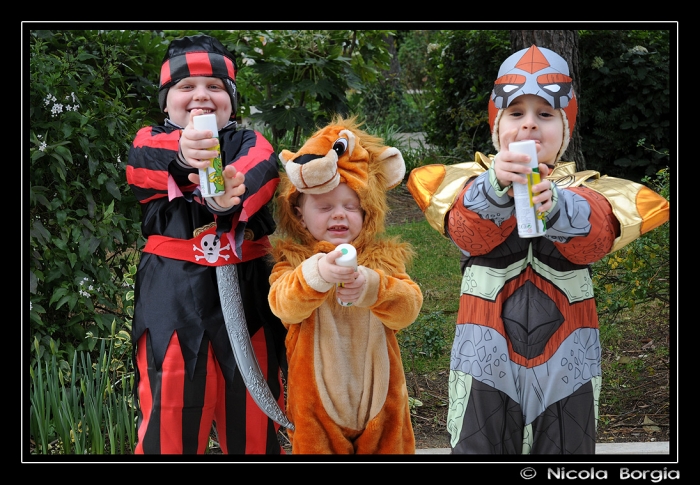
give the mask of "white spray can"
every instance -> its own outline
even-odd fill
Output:
[[[509,145],[509,150],[515,152],[528,154],[531,158],[530,166],[532,169],[532,173],[526,175],[527,180],[527,184],[513,183],[514,199],[516,213],[518,232],[519,236],[525,238],[543,236],[546,232],[545,215],[536,210],[541,204],[534,204],[532,200],[533,194],[532,187],[540,182],[536,144],[534,140],[524,140],[526,141],[514,142]]]
[[[200,190],[203,197],[210,197],[223,195],[225,190],[224,182],[222,161],[219,154],[211,162],[210,166],[204,169],[199,169],[200,183]],[[218,139],[218,131],[215,114],[206,114],[193,117],[194,128],[198,130],[209,130],[213,132],[213,137]],[[220,145],[217,145],[209,150],[220,151]]]
[[[357,253],[355,248],[350,244],[343,243],[337,246],[335,250],[341,251],[342,255],[335,260],[335,264],[341,266],[348,267],[352,267],[356,272],[357,268]],[[351,306],[353,303],[348,303],[341,301],[338,297],[338,303],[343,306]],[[342,287],[344,283],[338,283],[337,286]]]

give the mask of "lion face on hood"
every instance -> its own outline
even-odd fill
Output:
[[[283,149],[279,157],[284,167],[278,200],[279,230],[306,244],[313,244],[313,239],[298,221],[293,209],[299,193],[319,194],[331,191],[341,183],[345,183],[358,194],[365,215],[362,234],[353,245],[357,246],[372,239],[379,233],[384,231],[384,219],[386,211],[386,192],[402,183],[406,172],[405,163],[401,153],[397,148],[384,145],[382,139],[371,135],[360,129],[355,118],[345,119],[337,116],[330,124],[314,133],[296,153]]]

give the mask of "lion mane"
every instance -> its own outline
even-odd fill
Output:
[[[282,173],[275,209],[278,217],[278,230],[273,254],[275,260],[286,259],[296,266],[320,248],[313,237],[301,224],[295,212],[295,207],[300,193],[323,193],[331,190],[341,183],[347,183],[359,196],[364,214],[363,228],[360,235],[352,244],[363,254],[365,248],[376,243],[376,237],[385,232],[385,218],[387,210],[386,192],[400,184],[405,176],[405,164],[399,149],[385,145],[382,138],[372,135],[363,130],[355,117],[345,118],[336,115],[329,125],[316,131],[296,153],[283,149],[279,156],[286,172]],[[396,244],[402,248],[396,256],[410,258],[412,252],[408,246],[395,240]],[[325,252],[331,252],[332,248],[323,248]]]

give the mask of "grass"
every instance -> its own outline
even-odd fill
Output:
[[[398,334],[405,370],[410,373],[423,374],[449,368],[449,354],[459,302],[459,292],[461,277],[459,266],[460,252],[455,245],[432,228],[426,220],[418,222],[411,222],[387,227],[387,234],[391,236],[401,236],[402,240],[410,243],[414,248],[416,256],[409,270],[412,278],[421,288],[424,300],[422,310],[416,322]]]
[[[411,243],[417,254],[410,269],[410,273],[415,282],[419,284],[423,292],[424,300],[422,312],[427,313],[438,311],[449,313],[456,313],[458,309],[458,300],[461,277],[459,265],[460,251],[452,242],[438,233],[425,221],[409,223],[388,227],[387,235],[400,235],[404,241]]]

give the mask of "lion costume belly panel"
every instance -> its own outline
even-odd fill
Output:
[[[313,356],[316,382],[323,407],[334,422],[344,427],[359,430],[365,428],[368,422],[379,413],[387,397],[389,377],[389,363],[386,340],[382,324],[368,312],[363,312],[356,318],[349,318],[348,314],[356,309],[326,303],[317,310],[318,315],[314,323],[314,352]]]
[[[287,414],[295,426],[295,431],[288,431],[294,454],[317,454],[322,453],[345,454],[415,454],[415,442],[412,428],[404,373],[395,332],[376,321],[365,326],[368,346],[363,352],[343,352],[341,341],[333,343],[327,339],[329,332],[319,321],[318,315],[331,310],[322,308],[304,323],[290,326],[287,341],[289,372]],[[359,365],[363,373],[348,370]],[[319,347],[327,347],[322,352]]]

